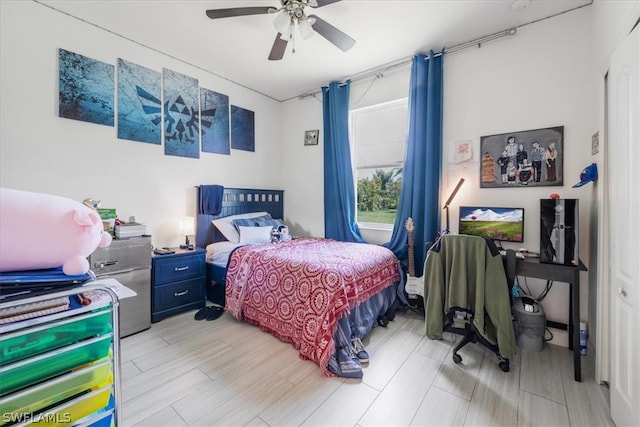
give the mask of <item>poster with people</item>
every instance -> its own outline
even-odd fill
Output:
[[[480,174],[480,182],[481,188],[556,186],[563,186],[563,126],[554,127],[484,136],[480,138],[480,147],[482,159]]]

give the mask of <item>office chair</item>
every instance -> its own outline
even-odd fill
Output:
[[[517,346],[513,326],[511,308],[511,290],[515,277],[515,253],[509,250],[504,258],[493,241],[482,237],[465,235],[445,235],[429,251],[425,265],[424,279],[425,291],[425,320],[427,336],[432,339],[440,339],[444,331],[464,336],[453,350],[452,360],[457,364],[462,362],[462,358],[458,353],[466,344],[479,342],[495,353],[499,360],[499,367],[505,372],[509,371],[509,357],[515,354]]]

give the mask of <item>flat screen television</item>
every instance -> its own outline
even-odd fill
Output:
[[[496,241],[522,243],[524,240],[524,208],[483,207],[473,206],[461,206],[459,213],[459,234],[474,235],[488,238]]]

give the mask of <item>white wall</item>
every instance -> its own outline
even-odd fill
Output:
[[[592,35],[593,53],[593,66],[599,73],[608,68],[610,56],[615,49],[626,37],[638,19],[640,8],[640,0],[595,0],[593,4],[593,31]]]
[[[461,175],[467,179],[451,208],[451,224],[457,224],[457,209],[460,204],[519,206],[525,207],[525,247],[533,251],[539,251],[539,200],[555,192],[566,198],[579,198],[582,208],[580,214],[580,254],[585,261],[589,258],[590,222],[589,213],[593,195],[591,185],[573,190],[572,185],[579,181],[580,171],[594,160],[591,155],[591,136],[597,129],[597,106],[596,76],[592,73],[591,7],[587,7],[537,23],[519,28],[516,35],[485,44],[480,48],[474,48],[447,55],[444,61],[444,141],[446,153],[450,143],[471,139],[477,156],[480,136],[555,126],[565,126],[564,187],[479,189],[479,163],[465,169],[449,167],[446,154],[442,170],[450,175],[444,177],[442,188],[443,202]],[[353,82],[351,92],[352,105],[359,100],[357,108],[408,96],[410,66],[406,65],[387,73],[371,86],[371,79]],[[309,176],[302,182],[290,180],[285,183],[288,196],[305,197],[305,189],[313,189],[298,208],[301,214],[316,194],[321,197],[322,183],[322,168],[318,166],[319,173],[311,176],[305,173],[309,164],[322,165],[322,146],[317,146],[305,157],[305,161],[292,165],[292,176]],[[568,286],[556,284],[543,303],[549,320],[568,322]],[[291,101],[284,104],[286,123],[307,120],[322,109],[315,100]],[[312,208],[302,216],[298,216],[301,227],[322,235],[322,230],[314,227],[323,217],[321,202],[313,202]],[[301,130],[292,138],[288,128],[283,128],[285,150],[302,149]],[[587,318],[588,277],[585,273],[581,278],[581,313]],[[528,278],[528,283],[535,296],[542,290],[543,282]],[[566,333],[554,330],[554,343],[567,346]]]
[[[285,217],[290,228],[290,232],[295,235],[315,236],[320,237],[324,236],[323,185],[323,140],[324,136],[322,120],[322,102],[321,93],[313,97],[308,97],[301,100],[291,101],[282,104],[280,126],[283,130],[281,139],[282,145],[281,153],[282,169],[287,173],[282,185],[285,192]],[[310,146],[304,146],[304,131],[320,129],[318,145]]]
[[[284,169],[278,166],[282,161],[280,138],[281,130],[281,105],[273,100],[147,48],[31,1],[1,1],[1,41],[0,154],[0,183],[4,187],[62,195],[80,201],[88,197],[102,201],[102,207],[116,208],[120,218],[126,220],[132,215],[145,224],[155,246],[173,246],[185,241],[178,228],[179,217],[195,214],[195,186],[201,184],[220,184],[228,187],[281,188]],[[255,152],[233,150],[229,156],[201,152],[200,159],[165,156],[163,146],[117,139],[117,128],[59,118],[57,108],[58,68],[58,47],[114,65],[121,58],[161,72],[164,67],[198,79],[200,86],[228,95],[231,103],[255,112]]]

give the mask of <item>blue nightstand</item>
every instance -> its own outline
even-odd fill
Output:
[[[152,255],[152,287],[151,292],[152,306],[151,321],[155,323],[169,316],[193,309],[198,309],[204,306],[206,301],[205,259],[206,251],[200,247],[191,250],[172,248],[175,253],[163,255]]]

